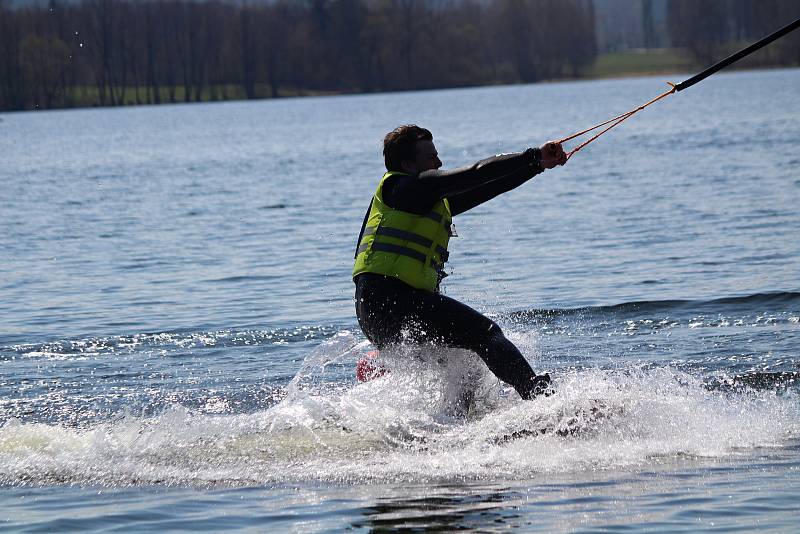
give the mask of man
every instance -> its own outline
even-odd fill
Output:
[[[549,391],[549,374],[536,375],[521,353],[504,335],[496,323],[466,305],[439,293],[439,283],[446,274],[443,267],[448,258],[447,248],[450,237],[456,236],[453,217],[516,187],[543,171],[565,163],[567,158],[560,144],[552,142],[520,153],[494,156],[454,171],[438,171],[442,165],[429,130],[413,125],[403,125],[385,135],[383,152],[387,171],[378,186],[364,220],[357,244],[354,269],[356,311],[360,327],[368,339],[380,349],[405,341],[414,343],[427,342],[471,350],[477,353],[497,377],[513,386],[524,400]]]

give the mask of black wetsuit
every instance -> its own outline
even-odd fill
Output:
[[[380,349],[404,341],[418,343],[429,341],[446,346],[468,349],[477,353],[497,377],[513,386],[522,397],[527,399],[546,391],[550,375],[536,375],[520,352],[504,335],[496,323],[466,305],[439,293],[416,289],[395,278],[371,273],[363,273],[355,277],[356,288],[355,299],[359,324],[366,337]],[[396,175],[387,179],[383,187],[383,201],[392,208],[417,214],[427,214],[437,201],[447,197],[453,216],[464,212],[520,185],[542,171],[539,149],[529,149],[522,153],[500,155],[482,160],[470,166],[450,171],[427,171],[417,175]]]

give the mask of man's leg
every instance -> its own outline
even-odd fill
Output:
[[[412,342],[429,342],[475,351],[497,377],[513,386],[523,398],[528,399],[547,391],[550,380],[549,375],[536,375],[524,357],[510,340],[506,338],[498,325],[475,310],[449,297],[415,289],[397,280],[379,275],[360,275],[356,285],[356,309],[362,331],[379,348],[404,341],[402,336],[404,329],[410,333]]]
[[[380,275],[366,273],[359,275],[356,279],[355,306],[359,325],[365,336],[379,349],[402,341],[401,333],[404,325],[411,313],[412,307],[411,297],[413,288],[396,279]]]
[[[513,386],[523,399],[529,399],[539,394],[548,393],[550,378],[548,374],[536,375],[527,361],[514,344],[506,338],[501,329],[496,323],[468,306],[449,297],[439,294],[420,291],[415,291],[413,295],[414,323],[417,323],[426,340],[445,345],[474,351],[481,357],[492,373],[505,382]]]

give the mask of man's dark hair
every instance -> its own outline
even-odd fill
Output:
[[[413,124],[399,126],[385,136],[383,143],[383,154],[387,171],[402,171],[402,161],[415,160],[415,146],[418,141],[423,140],[433,141],[433,137],[430,131]]]

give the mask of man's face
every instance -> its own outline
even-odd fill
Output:
[[[415,146],[415,158],[413,162],[408,162],[408,170],[413,173],[418,174],[430,170],[437,170],[443,165],[438,156],[438,153],[433,142],[429,140],[419,140]]]

